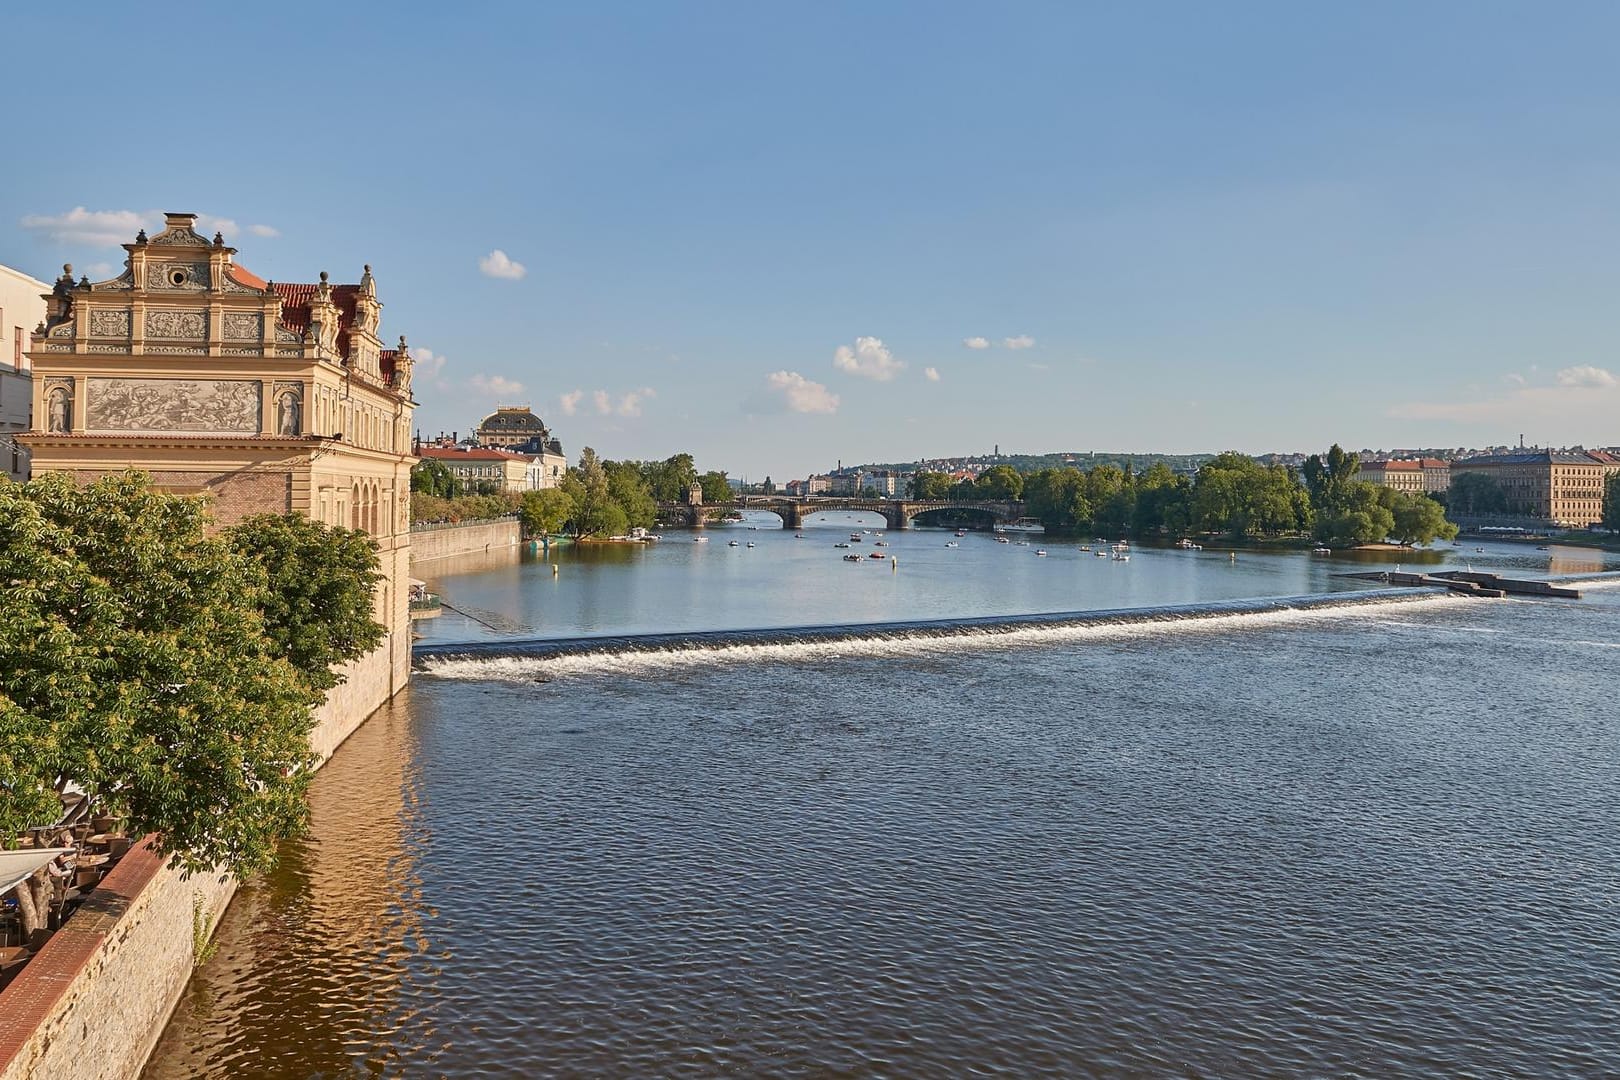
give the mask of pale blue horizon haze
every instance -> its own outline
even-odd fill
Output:
[[[1316,450],[1331,442],[1374,448],[1620,443],[1620,335],[1612,298],[1620,284],[1620,71],[1612,61],[1620,8],[1598,4],[728,4],[175,6],[156,18],[126,4],[9,11],[8,117],[0,182],[0,262],[49,281],[65,260],[96,278],[115,274],[136,228],[162,210],[195,210],[226,231],[241,264],[269,279],[354,281],[368,262],[380,283],[386,339],[405,333],[419,358],[417,428],[467,433],[496,403],[532,405],[575,456],[585,444],[614,459],[694,453],[700,467],[778,481],[845,464],[986,452]]]

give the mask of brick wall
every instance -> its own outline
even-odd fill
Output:
[[[285,513],[292,509],[293,474],[289,469],[246,468],[237,470],[208,472],[184,470],[150,470],[154,485],[164,490],[182,494],[207,493],[213,497],[214,514],[220,525],[229,525],[255,513]],[[104,470],[76,470],[75,481],[82,485],[108,474]]]

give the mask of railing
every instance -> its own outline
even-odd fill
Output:
[[[481,525],[498,524],[516,519],[519,515],[515,512],[495,518],[464,519],[457,521],[423,522],[412,522],[410,527],[412,532],[468,527]]]

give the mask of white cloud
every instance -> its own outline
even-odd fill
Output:
[[[931,382],[940,382],[941,376],[936,367],[930,366],[924,369],[924,375],[927,380]]]
[[[969,337],[964,338],[962,342],[966,348],[974,350],[984,350],[990,348],[991,344],[987,338],[980,336]]]
[[[499,375],[487,375],[480,373],[472,376],[470,382],[473,387],[483,393],[509,399],[514,398],[522,393],[524,388],[523,384]]]
[[[46,236],[57,243],[102,247],[113,247],[133,242],[138,232],[144,229],[154,233],[162,228],[164,213],[156,210],[141,211],[125,210],[92,211],[80,206],[60,215],[28,215],[19,220],[23,229]],[[228,240],[242,230],[233,218],[199,212],[195,225],[196,231],[206,237],[216,232],[222,233]],[[265,223],[246,226],[245,231],[259,237],[279,237],[279,231]]]
[[[656,393],[652,388],[644,387],[626,393],[614,409],[618,415],[628,417],[638,417],[642,415],[642,403],[644,399],[655,397]]]
[[[611,396],[604,390],[598,390],[593,392],[592,399],[597,412],[603,415],[607,415],[613,411]]]
[[[560,395],[559,401],[563,414],[567,416],[572,416],[576,414],[580,402],[584,396],[584,391],[577,389],[571,392]]]
[[[1526,385],[1527,381],[1523,375],[1516,373],[1509,373],[1502,376],[1502,381],[1507,384],[1513,386],[1522,386]]]
[[[512,280],[522,279],[526,274],[526,266],[513,260],[502,249],[494,249],[487,255],[479,259],[479,270],[486,276],[499,279]]]
[[[1003,339],[1002,345],[1008,349],[1017,350],[1031,348],[1036,344],[1035,339],[1027,335],[1018,335],[1009,337]]]
[[[904,363],[895,359],[890,351],[879,338],[871,337],[857,337],[854,347],[840,346],[835,350],[834,367],[844,372],[881,381],[891,381],[905,367]]]
[[[1582,365],[1561,369],[1556,376],[1558,386],[1567,387],[1601,389],[1615,386],[1620,383],[1613,374],[1602,368],[1590,365]]]
[[[409,346],[409,351],[413,366],[415,378],[432,378],[438,375],[443,369],[446,363],[446,357],[442,354],[438,354],[429,348],[418,346]]]
[[[81,206],[59,215],[30,215],[22,217],[20,224],[23,229],[45,235],[55,242],[93,246],[115,246],[133,241],[137,233],[151,221],[152,215],[129,210],[92,211]]]
[[[801,413],[831,414],[836,412],[840,402],[839,395],[829,392],[825,385],[807,379],[799,373],[784,370],[770,374],[766,380],[772,392],[776,393],[790,411]]]
[[[110,278],[119,272],[120,268],[109,262],[102,262],[92,263],[82,268],[82,273],[88,276],[93,281],[98,281]]]

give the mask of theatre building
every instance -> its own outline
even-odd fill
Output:
[[[132,466],[148,472],[165,491],[208,495],[222,525],[255,513],[299,511],[325,523],[366,530],[378,543],[383,579],[377,590],[377,616],[389,632],[382,646],[350,666],[347,683],[330,694],[314,739],[323,758],[366,715],[404,685],[409,676],[409,486],[412,418],[411,361],[402,337],[398,349],[384,349],[379,333],[382,306],[369,265],[355,284],[331,284],[325,271],[311,284],[267,282],[233,261],[237,250],[195,232],[196,214],[168,214],[163,232],[133,238],[122,274],[108,281],[74,280],[70,267],[46,297],[47,317],[31,335],[29,355],[33,369],[33,425],[26,437],[35,476],[64,471],[82,483]]]

